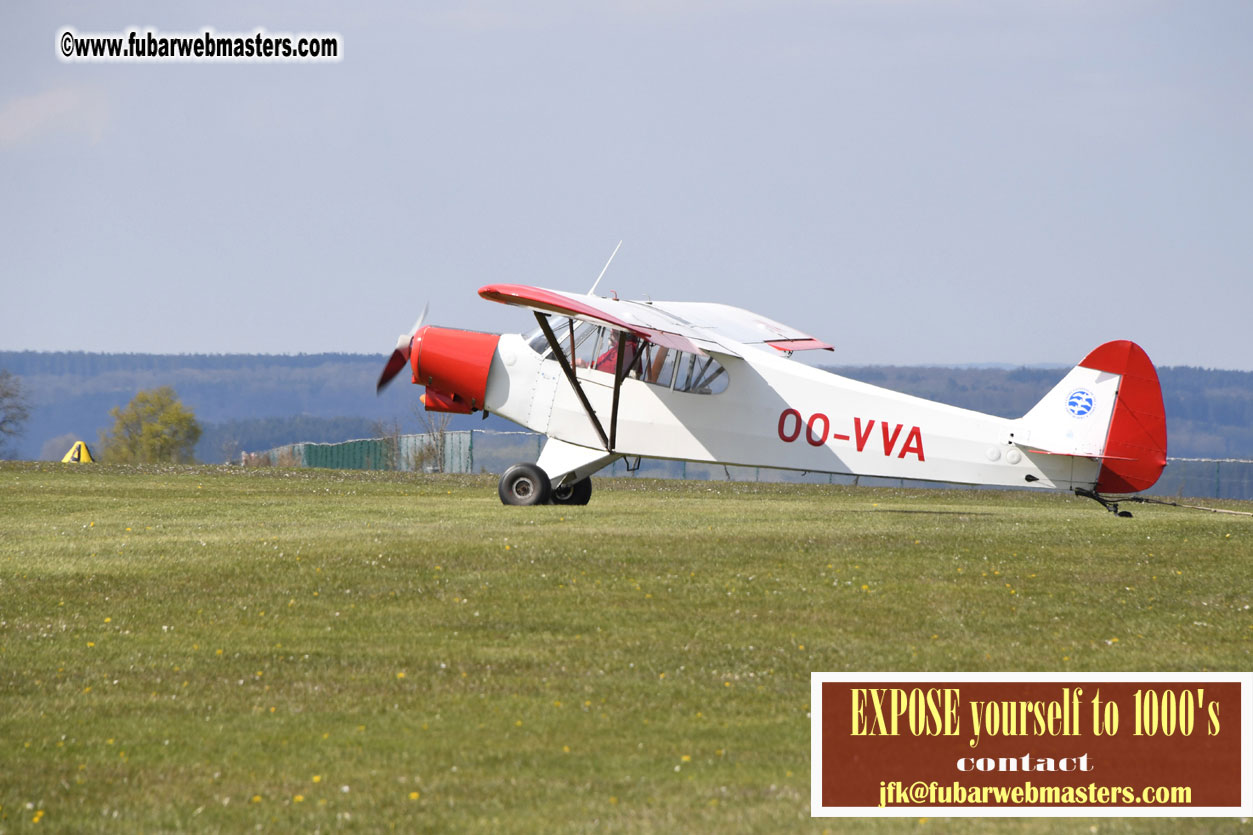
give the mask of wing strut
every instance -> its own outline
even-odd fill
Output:
[[[626,335],[625,331],[618,331],[617,340],[617,349],[612,400],[609,443],[609,448],[611,452],[616,445],[616,432],[620,391],[622,383],[629,369],[625,362],[625,350]]]
[[[612,444],[596,414],[577,379],[573,368],[563,352],[559,342],[548,321],[548,316],[536,310],[534,314],[551,348],[554,355],[578,397],[607,451],[613,452]],[[615,408],[614,415],[615,419],[612,428],[616,431],[616,418],[617,384],[614,397]],[[619,353],[618,366],[622,364],[621,353]],[[621,379],[616,377],[619,385]]]

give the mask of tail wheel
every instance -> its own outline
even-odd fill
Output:
[[[549,478],[544,471],[534,464],[521,463],[510,467],[501,477],[498,490],[502,503],[507,505],[524,506],[547,504],[550,500],[553,492]]]
[[[552,489],[552,503],[559,505],[587,505],[592,493],[591,477],[587,477],[570,485],[564,485]]]

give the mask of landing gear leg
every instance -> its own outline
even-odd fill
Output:
[[[1074,491],[1076,495],[1092,499],[1102,505],[1107,510],[1119,517],[1124,518],[1132,518],[1132,514],[1128,511],[1118,509],[1118,503],[1107,498],[1094,491],[1091,491],[1077,487]]]
[[[501,477],[498,488],[498,492],[502,502],[507,505],[526,506],[547,504],[552,496],[551,483],[545,471],[533,464],[521,463],[510,467]]]

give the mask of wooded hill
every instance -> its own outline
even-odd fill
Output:
[[[417,391],[402,379],[378,397],[374,386],[385,359],[382,355],[337,354],[277,355],[191,355],[95,354],[79,352],[0,352],[0,367],[20,377],[32,407],[24,436],[14,445],[20,458],[60,458],[76,438],[95,444],[100,431],[110,425],[109,409],[126,404],[138,390],[169,384],[205,427],[196,455],[205,462],[221,462],[243,450],[258,451],[293,442],[334,442],[377,435],[380,423],[407,433],[425,431],[417,412]],[[1159,369],[1167,412],[1170,455],[1181,457],[1253,458],[1253,373],[1169,366]],[[1066,373],[1067,368],[925,367],[827,367],[835,373],[900,391],[1005,417],[1020,417]],[[491,416],[486,422],[475,416],[454,416],[451,428],[516,429],[515,425]]]

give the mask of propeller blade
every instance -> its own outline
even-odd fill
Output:
[[[400,335],[396,348],[402,349],[409,344],[414,334],[421,328],[425,321],[429,310],[429,300],[424,306],[419,316],[408,333]]]
[[[399,335],[395,348],[388,360],[379,378],[376,388],[376,394],[380,393],[390,383],[409,361],[411,342],[414,336],[424,323],[429,311],[429,301],[424,306],[418,318],[408,333]]]
[[[407,351],[397,349],[392,352],[379,378],[376,388],[376,394],[380,393],[408,363]]]

